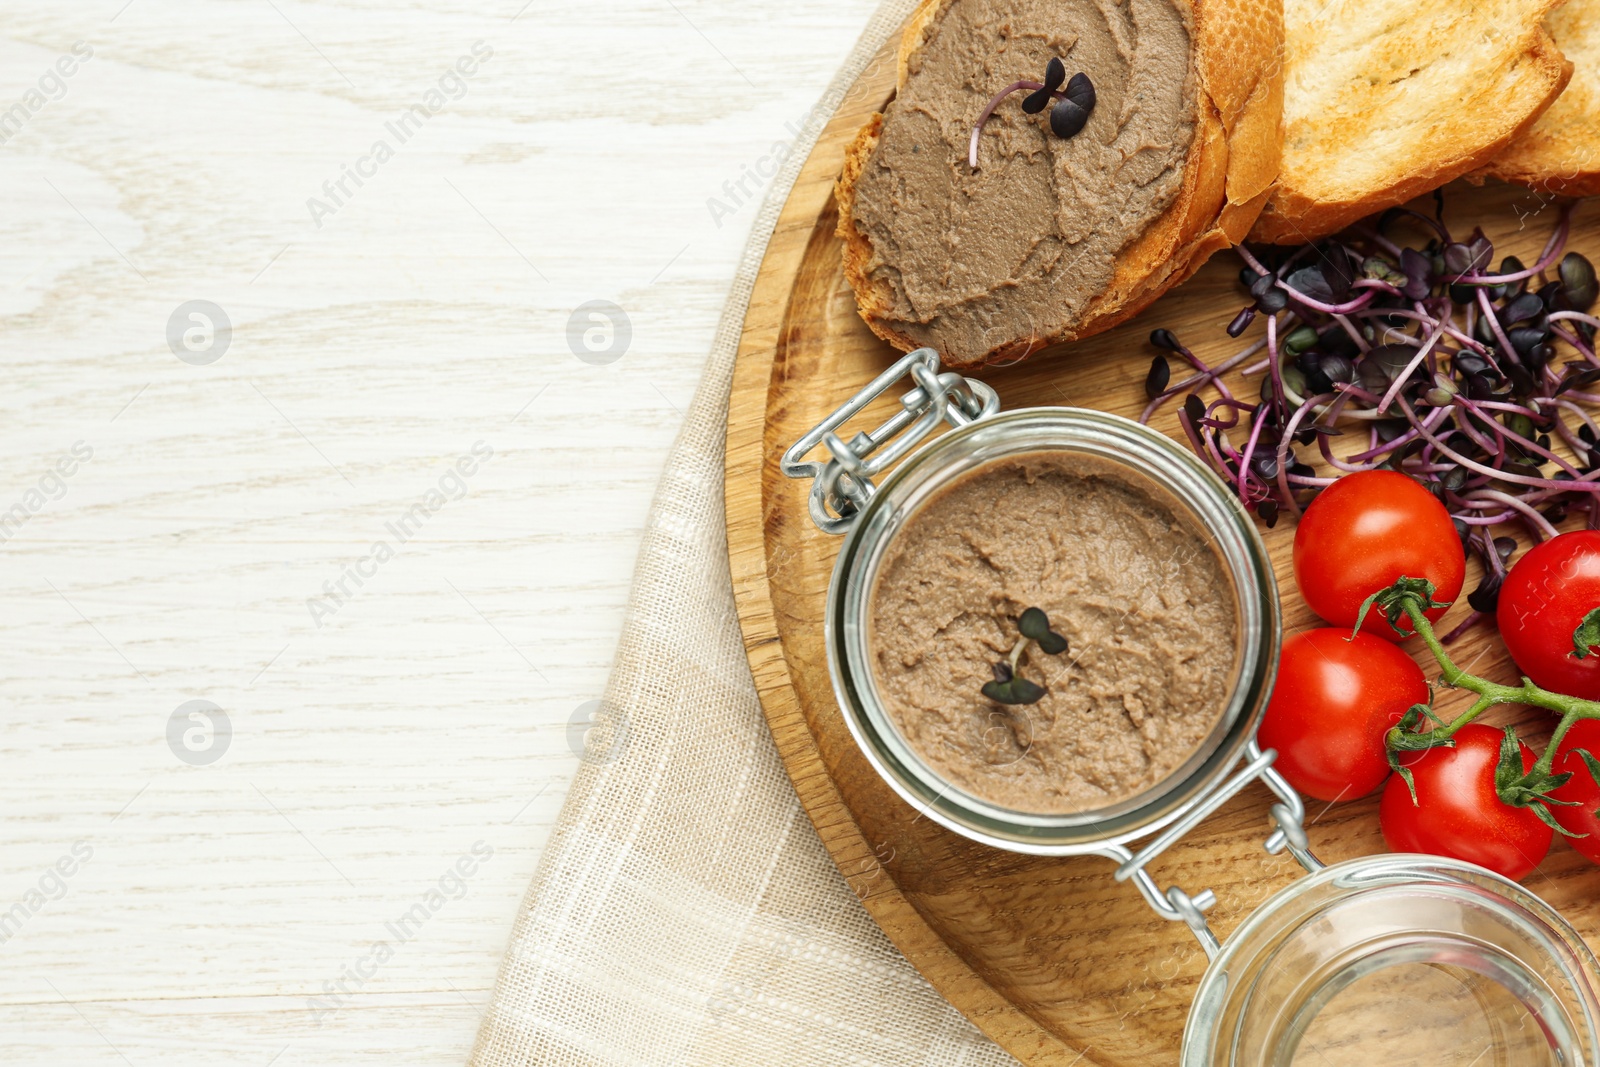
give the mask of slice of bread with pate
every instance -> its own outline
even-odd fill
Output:
[[[968,368],[1021,358],[1051,344],[1086,337],[1125,320],[1196,270],[1211,254],[1242,239],[1266,200],[1280,164],[1281,21],[1277,3],[1256,0],[924,0],[903,34],[895,98],[857,135],[836,188],[845,271],[863,318],[875,333],[901,349],[934,346],[948,366]],[[995,95],[1017,82],[1029,82],[1034,100],[1019,92],[1001,100],[974,142],[972,132]]]
[[[1285,0],[1286,63],[1283,166],[1278,186],[1250,237],[1276,243],[1299,243],[1330,234],[1362,218],[1432,190],[1489,162],[1532,125],[1566,86],[1572,69],[1541,24],[1559,0],[1411,0]]]
[[[1574,67],[1573,77],[1559,97],[1535,122],[1480,171],[1480,176],[1490,176],[1531,186],[1547,193],[1580,196],[1600,194],[1600,0],[1568,0],[1544,22],[1555,44]]]

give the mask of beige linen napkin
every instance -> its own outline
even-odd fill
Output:
[[[876,927],[831,861],[798,802],[769,735],[742,649],[731,588],[723,511],[723,438],[735,350],[757,270],[782,204],[823,124],[856,76],[915,5],[915,0],[886,0],[817,108],[769,191],[732,289],[702,383],[668,462],[646,530],[627,619],[600,717],[612,724],[598,757],[585,760],[523,903],[474,1053],[473,1067],[540,1065],[1010,1065],[1016,1063],[945,1002]]]

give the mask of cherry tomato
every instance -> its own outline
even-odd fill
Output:
[[[1600,532],[1584,530],[1562,534],[1529,550],[1509,571],[1501,587],[1497,620],[1504,642],[1521,671],[1543,688],[1592,700],[1600,699],[1600,651],[1579,659],[1574,653],[1574,632],[1589,612],[1600,606]]]
[[[1276,683],[1258,736],[1261,746],[1279,751],[1275,766],[1300,793],[1325,801],[1356,799],[1374,791],[1389,774],[1383,735],[1415,704],[1429,702],[1429,690],[1423,671],[1405,652],[1388,642],[1361,632],[1352,641],[1348,629],[1322,628],[1298,634],[1285,641]]]
[[[1550,796],[1555,800],[1577,802],[1571,806],[1551,805],[1550,810],[1559,824],[1571,834],[1586,835],[1566,839],[1578,852],[1593,862],[1600,863],[1600,817],[1595,814],[1600,805],[1600,789],[1584,760],[1574,751],[1581,748],[1600,760],[1600,720],[1580,720],[1571,727],[1558,747],[1551,773],[1572,772],[1572,777],[1566,784],[1551,791]]]
[[[1504,735],[1500,729],[1471,723],[1454,734],[1455,748],[1432,748],[1404,761],[1414,777],[1417,800],[1415,804],[1401,775],[1392,775],[1380,800],[1380,821],[1383,834],[1392,851],[1425,853],[1461,859],[1479,865],[1518,881],[1532,872],[1548,853],[1555,832],[1527,808],[1504,805],[1495,792],[1495,774]],[[1531,748],[1519,742],[1525,773],[1537,760]]]
[[[1435,585],[1435,601],[1452,602],[1459,596],[1465,575],[1465,554],[1447,509],[1415,480],[1395,471],[1364,471],[1339,478],[1309,505],[1297,528],[1293,553],[1294,572],[1300,590],[1311,609],[1333,626],[1353,626],[1364,600],[1402,577],[1426,578]],[[1380,610],[1371,611],[1361,629],[1392,642],[1400,639]],[[1443,614],[1443,608],[1426,613],[1431,622]],[[1410,622],[1403,619],[1399,625],[1409,633]]]

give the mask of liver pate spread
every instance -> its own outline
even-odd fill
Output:
[[[905,741],[931,768],[957,788],[1005,808],[1042,815],[1086,811],[1108,806],[1153,786],[1181,765],[1207,737],[1231,694],[1238,656],[1235,592],[1217,553],[1191,517],[1162,490],[1110,463],[1068,452],[1037,452],[993,461],[953,480],[920,506],[887,546],[870,597],[869,646],[878,695]],[[979,691],[1018,639],[1017,619],[1028,606],[1042,608],[1070,648],[1053,657],[1030,645],[1016,673],[1046,686],[1046,696],[1032,705],[1006,706],[992,702]]]
[[[909,78],[885,112],[881,137],[856,186],[855,222],[874,248],[868,274],[893,292],[894,306],[882,315],[887,324],[958,362],[971,360],[1018,338],[1059,336],[1111,282],[1116,255],[1147,229],[1175,199],[1195,130],[1197,101],[1187,4],[1180,0],[949,0],[930,41],[911,60]],[[971,128],[991,96],[1017,79],[1040,80],[1051,57],[1061,57],[1069,74],[1085,71],[1096,89],[1097,103],[1081,133],[1066,141],[1050,133],[1047,113],[1024,115],[1021,92],[1007,99],[982,131],[977,174],[966,161]]]

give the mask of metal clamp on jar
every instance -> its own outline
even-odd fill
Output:
[[[988,846],[1041,856],[1101,855],[1113,860],[1118,881],[1132,881],[1153,910],[1191,929],[1210,959],[1188,1019],[1180,1062],[1185,1067],[1341,1064],[1453,1063],[1445,1049],[1470,1049],[1462,1065],[1600,1065],[1600,965],[1565,920],[1522,886],[1475,866],[1421,855],[1377,855],[1324,867],[1306,845],[1303,802],[1255,740],[1275,680],[1282,628],[1276,581],[1256,524],[1212,472],[1170,438],[1118,415],[1058,406],[1000,413],[997,393],[984,383],[941,370],[937,352],[922,348],[903,357],[784,453],[783,474],[813,480],[808,509],[819,529],[844,536],[828,592],[825,635],[831,679],[846,724],[866,758],[896,793],[939,825]],[[934,769],[901,734],[879,695],[869,648],[871,592],[886,549],[923,504],[962,475],[1006,457],[1042,452],[1075,454],[1161,487],[1210,539],[1234,590],[1238,632],[1236,682],[1209,735],[1176,770],[1136,795],[1092,810],[1042,814],[1006,808],[958,787]],[[1267,852],[1289,852],[1309,873],[1259,906],[1223,944],[1203,914],[1217,901],[1211,890],[1161,889],[1145,867],[1256,779],[1275,795]],[[914,385],[885,424],[844,441],[844,424],[909,376]],[[952,430],[923,443],[944,422]],[[821,446],[828,459],[806,459]]]

